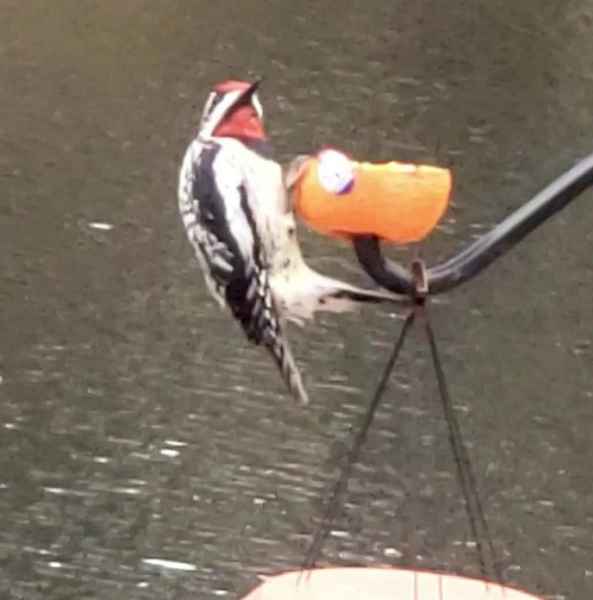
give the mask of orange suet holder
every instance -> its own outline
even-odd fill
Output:
[[[328,149],[306,159],[300,167],[292,188],[294,206],[298,215],[315,230],[329,236],[348,238],[354,235],[372,234],[387,242],[405,244],[422,240],[433,230],[445,212],[451,192],[452,178],[450,170],[430,166],[391,162],[378,164],[352,161],[339,151]]]

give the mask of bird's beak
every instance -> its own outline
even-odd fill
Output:
[[[253,94],[256,93],[259,87],[262,82],[261,78],[254,81],[239,97],[236,102],[237,105],[242,103],[250,99]]]

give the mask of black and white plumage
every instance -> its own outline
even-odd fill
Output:
[[[311,317],[316,310],[340,311],[349,309],[358,301],[391,301],[396,298],[386,293],[366,290],[320,275],[305,264],[297,240],[294,216],[289,207],[281,166],[270,158],[263,128],[261,107],[256,92],[257,84],[229,81],[215,87],[205,106],[198,134],[187,149],[180,172],[178,192],[179,208],[185,229],[202,268],[209,291],[220,305],[228,308],[241,325],[248,339],[267,348],[275,360],[290,391],[301,402],[308,403],[308,396],[283,330],[284,318],[300,322]]]

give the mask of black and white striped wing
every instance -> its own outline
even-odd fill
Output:
[[[215,142],[200,146],[198,153],[190,147],[182,168],[179,191],[180,210],[189,239],[195,249],[211,293],[222,304],[226,304],[239,322],[249,340],[256,344],[262,344],[270,351],[292,393],[303,402],[308,401],[298,369],[283,335],[279,316],[277,312],[269,282],[266,257],[253,215],[242,173],[233,156]]]
[[[188,238],[194,249],[210,293],[221,307],[226,307],[225,292],[226,285],[223,278],[213,276],[217,270],[221,273],[232,272],[233,257],[229,250],[207,226],[204,220],[199,198],[196,194],[198,185],[197,177],[200,172],[200,163],[201,155],[206,147],[201,143],[194,141],[189,147],[185,155],[180,173],[178,192],[179,209]]]
[[[187,182],[180,198],[180,209],[189,239],[194,247],[210,289],[218,301],[229,307],[242,324],[249,338],[259,344],[260,340],[256,328],[258,317],[261,322],[272,319],[272,296],[266,293],[266,271],[260,260],[257,234],[249,217],[250,213],[241,171],[233,162],[232,157],[218,143],[200,146],[198,155],[193,155],[184,167],[182,177]]]

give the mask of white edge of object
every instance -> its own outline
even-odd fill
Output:
[[[541,598],[520,590],[484,580],[435,572],[394,568],[330,568],[287,572],[268,578],[241,600],[542,600]]]

